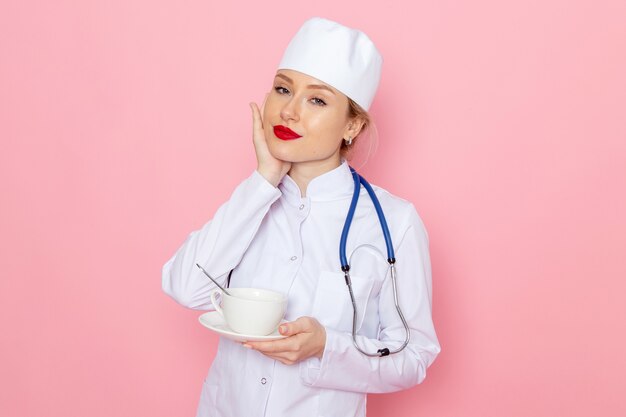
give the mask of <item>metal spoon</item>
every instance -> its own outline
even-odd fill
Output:
[[[230,296],[232,295],[224,288],[214,279],[197,263],[196,262],[196,266],[214,283],[226,294]]]

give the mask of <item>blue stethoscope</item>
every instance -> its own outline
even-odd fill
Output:
[[[407,346],[410,340],[410,330],[399,306],[398,302],[396,282],[395,255],[388,226],[380,203],[369,183],[351,167],[350,168],[354,182],[354,190],[350,206],[342,232],[339,251],[341,265],[341,269],[344,273],[346,283],[348,287],[353,308],[353,318],[352,335],[353,343],[357,350],[363,354],[372,357],[379,357],[386,356],[400,352]],[[393,289],[395,306],[404,326],[406,334],[405,341],[398,349],[391,351],[387,348],[380,349],[375,353],[370,353],[363,350],[357,345],[356,335],[357,308],[352,288],[350,273],[350,266],[346,254],[346,245],[348,234],[353,218],[359,198],[361,184],[366,189],[375,208],[381,226],[385,241],[387,250],[387,261],[389,265]],[[353,250],[353,255],[358,247]]]

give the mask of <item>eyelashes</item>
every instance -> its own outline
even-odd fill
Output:
[[[322,106],[325,106],[326,104],[323,100],[316,97],[315,97],[310,100],[316,100],[315,104]]]
[[[312,101],[314,105],[322,106],[326,106],[326,102],[323,100],[317,97],[312,97],[311,100]],[[290,91],[285,88],[280,86],[278,86],[274,87],[274,89],[277,93],[282,95],[284,94],[288,94],[289,92]]]

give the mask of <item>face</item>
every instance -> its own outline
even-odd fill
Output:
[[[317,79],[297,71],[280,69],[274,78],[273,87],[266,100],[263,115],[264,131],[269,150],[275,158],[288,162],[297,163],[318,161],[340,163],[340,147],[343,139],[349,136],[355,137],[354,130],[355,125],[348,117],[349,104],[347,96],[325,83]],[[284,128],[288,129],[286,134],[281,132]]]

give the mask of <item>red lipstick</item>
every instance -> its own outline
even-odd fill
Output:
[[[276,125],[275,127],[274,125],[274,133],[279,139],[286,140],[292,140],[297,139],[301,137],[302,136],[298,134],[285,126],[280,125]]]

